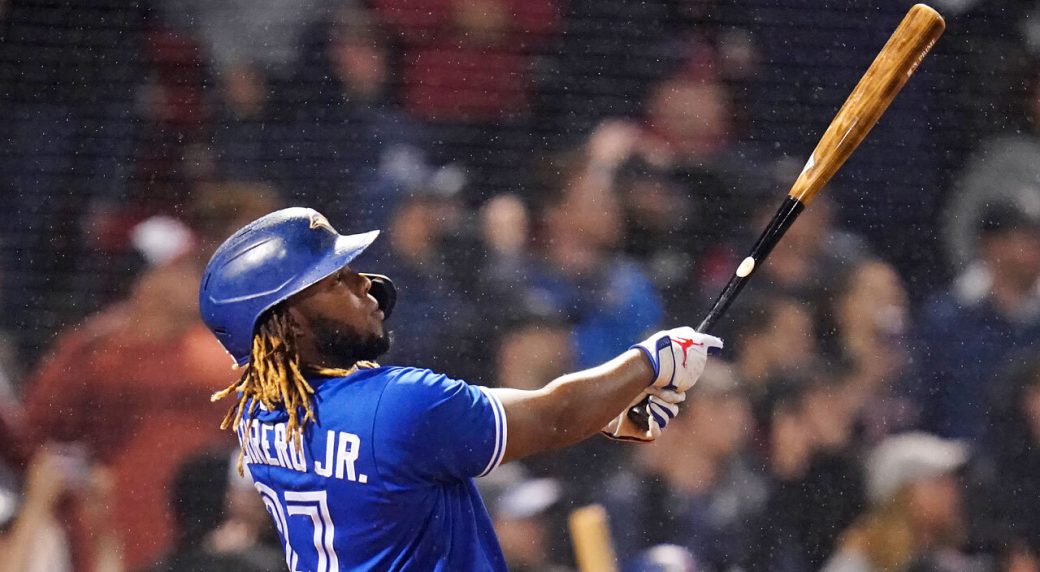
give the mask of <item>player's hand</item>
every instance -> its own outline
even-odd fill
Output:
[[[706,363],[709,348],[721,349],[724,341],[714,336],[699,333],[689,327],[681,327],[659,332],[633,347],[641,350],[646,355],[655,374],[648,387],[684,392],[695,384],[703,372]]]
[[[655,440],[667,425],[678,413],[679,409],[678,404],[684,401],[686,396],[685,392],[679,392],[651,387],[644,391],[620,414],[608,423],[600,432],[612,439],[625,441],[648,442]],[[628,409],[640,403],[644,398],[648,398],[647,407],[649,413],[648,426],[640,426],[631,420],[627,414]]]

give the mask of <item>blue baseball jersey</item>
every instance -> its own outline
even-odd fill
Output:
[[[346,377],[313,379],[316,422],[307,426],[300,451],[287,438],[287,413],[281,408],[271,411],[259,407],[237,427],[249,472],[285,544],[286,562],[292,572],[330,572],[354,570],[435,571],[506,571],[505,562],[486,509],[472,479],[491,472],[502,460],[507,438],[504,410],[498,399],[487,390],[422,369],[393,367],[363,369]]]

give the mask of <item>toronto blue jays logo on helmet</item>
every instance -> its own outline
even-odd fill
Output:
[[[329,222],[325,216],[315,211],[311,213],[309,229],[317,229],[324,228],[331,232],[338,234],[334,227]]]

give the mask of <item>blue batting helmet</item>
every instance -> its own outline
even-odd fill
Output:
[[[340,235],[323,215],[312,209],[294,207],[280,210],[261,217],[236,232],[215,251],[205,270],[200,289],[200,310],[203,320],[239,365],[245,365],[250,359],[254,330],[261,315],[282,301],[327,277],[348,264],[365,250],[378,237],[379,231],[350,235]],[[395,293],[389,279],[376,275],[368,275],[374,284],[372,294],[377,298],[387,318],[394,302]]]

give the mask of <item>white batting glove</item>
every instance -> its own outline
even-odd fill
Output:
[[[679,412],[678,404],[684,401],[686,397],[686,393],[654,388],[650,388],[644,391],[620,414],[608,423],[600,432],[612,439],[625,441],[648,442],[655,440],[667,425]],[[627,413],[630,408],[638,404],[648,395],[649,427],[640,426],[629,418]]]
[[[715,336],[699,333],[689,327],[681,327],[659,332],[632,347],[642,350],[651,364],[654,375],[649,387],[685,392],[695,384],[703,372],[706,363],[709,348],[723,348],[723,341]]]

